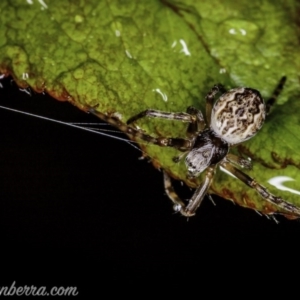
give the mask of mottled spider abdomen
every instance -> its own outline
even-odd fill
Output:
[[[263,99],[258,91],[250,88],[236,88],[226,92],[217,100],[212,109],[211,122],[211,127],[215,133],[228,143],[232,145],[243,142],[254,136],[262,126],[265,120],[266,112],[265,104]]]

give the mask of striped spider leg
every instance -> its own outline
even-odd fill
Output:
[[[120,120],[116,117],[107,115],[103,113],[96,110],[96,107],[87,107],[87,112],[92,114],[103,120],[113,126],[117,128],[121,131],[126,134],[133,139],[139,139],[159,146],[164,147],[171,147],[183,152],[188,151],[192,146],[192,141],[188,139],[180,138],[153,137],[153,136],[144,133],[140,130],[134,127],[129,126],[125,124]],[[185,122],[194,122],[189,114],[180,113],[180,116],[177,117],[182,119]]]

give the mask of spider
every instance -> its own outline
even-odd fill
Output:
[[[245,158],[229,153],[230,148],[255,136],[262,127],[266,117],[285,84],[286,77],[282,77],[277,86],[271,98],[265,103],[259,91],[251,88],[240,87],[226,91],[221,84],[215,85],[206,96],[206,123],[201,111],[193,107],[188,107],[186,112],[167,112],[150,109],[145,110],[130,118],[125,124],[115,117],[111,117],[97,111],[93,108],[87,108],[89,112],[114,126],[132,138],[139,139],[163,147],[172,147],[184,153],[172,159],[178,163],[184,156],[187,169],[187,178],[197,178],[205,170],[205,178],[195,191],[192,197],[186,205],[173,190],[169,176],[164,171],[164,181],[166,193],[174,204],[174,210],[187,217],[194,216],[204,197],[207,194],[218,165],[222,167],[260,194],[262,198],[294,215],[300,215],[300,209],[279,197],[272,194],[263,186],[243,172],[239,168],[251,169],[251,162]],[[185,138],[153,137],[130,125],[144,117],[150,117],[181,121],[188,123],[187,130]],[[215,97],[218,93],[222,93],[219,99],[213,104]]]

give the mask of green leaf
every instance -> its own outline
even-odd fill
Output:
[[[11,1],[0,1],[0,72],[12,75],[18,84],[23,87],[29,86],[38,92],[46,91],[56,99],[69,101],[81,109],[98,104],[97,110],[109,114],[116,113],[124,122],[133,115],[148,108],[182,113],[190,104],[203,110],[205,104],[204,97],[213,85],[220,82],[228,87],[247,86],[260,90],[265,98],[269,97],[280,78],[284,75],[288,78],[285,88],[261,132],[251,140],[239,146],[237,150],[253,159],[254,169],[247,173],[274,193],[299,206],[300,163],[298,150],[299,140],[299,74],[300,61],[299,48],[299,33],[296,21],[299,8],[296,1],[238,1],[197,1],[172,2],[164,1],[107,1]],[[243,183],[219,171],[212,186],[212,191],[241,205],[267,213],[278,212],[287,213],[269,204]],[[179,153],[174,150],[141,143],[142,147],[153,160],[154,164],[166,170],[175,177],[194,187],[201,181],[191,182],[186,179],[186,169],[183,163],[175,164],[171,158]],[[184,137],[186,125],[174,121],[144,119],[137,124],[150,135]],[[277,176],[288,176],[294,180],[284,184],[290,189],[284,191],[269,184],[268,180]]]

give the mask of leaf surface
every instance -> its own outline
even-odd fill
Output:
[[[238,1],[197,1],[172,2],[168,1],[110,1],[10,1],[0,1],[0,72],[12,75],[18,84],[23,87],[29,86],[38,92],[46,91],[56,99],[69,101],[81,109],[98,104],[97,110],[109,114],[116,113],[124,122],[133,115],[148,108],[182,113],[190,104],[203,110],[205,106],[205,95],[215,83],[222,83],[227,87],[246,86],[258,89],[267,100],[280,78],[285,75],[288,79],[285,87],[261,132],[252,139],[232,150],[253,158],[253,171],[246,172],[272,192],[290,202],[300,206],[299,139],[299,69],[300,65],[299,44],[299,27],[296,20],[299,7],[296,1]],[[212,192],[243,205],[266,213],[281,212],[277,207],[269,204],[243,183],[219,170],[212,186]],[[157,146],[140,144],[153,160],[155,165],[167,170],[172,176],[194,187],[201,181],[196,182],[187,181],[185,163],[175,164],[171,158],[179,153],[173,149],[163,149]],[[137,124],[150,135],[184,137],[186,125],[179,122],[146,118]],[[267,182],[277,176],[286,176],[292,180],[274,186]]]

